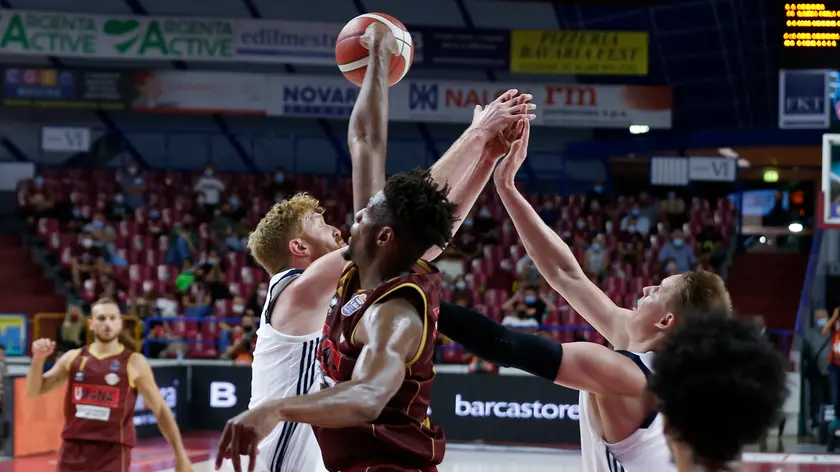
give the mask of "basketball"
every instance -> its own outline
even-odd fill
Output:
[[[414,49],[411,36],[404,25],[394,17],[381,13],[370,13],[357,16],[346,24],[341,31],[336,42],[336,60],[340,70],[348,80],[357,86],[361,86],[366,72],[369,59],[369,51],[361,45],[360,40],[369,26],[374,22],[379,21],[389,27],[397,42],[397,53],[392,56],[388,78],[389,86],[393,86],[405,76],[411,67],[414,55]]]

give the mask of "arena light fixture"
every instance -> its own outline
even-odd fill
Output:
[[[793,233],[798,233],[803,231],[803,225],[797,222],[793,222],[795,223],[791,223],[788,227],[789,231]]]
[[[649,126],[645,125],[632,125],[628,128],[630,133],[635,135],[648,133],[650,130]]]

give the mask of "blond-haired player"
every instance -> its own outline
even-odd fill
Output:
[[[647,391],[647,380],[651,372],[654,355],[680,320],[715,312],[731,313],[731,302],[723,282],[717,275],[706,272],[694,272],[667,277],[659,286],[645,287],[643,295],[634,311],[618,307],[586,276],[566,243],[542,221],[534,209],[515,187],[514,178],[527,154],[530,126],[526,123],[522,136],[514,142],[508,155],[496,170],[494,178],[497,190],[528,253],[547,282],[556,290],[614,346],[615,350],[593,343],[572,343],[558,344],[548,339],[507,330],[489,319],[462,308],[441,308],[438,330],[477,355],[500,364],[516,367],[568,387],[580,390],[580,422],[583,471],[590,472],[671,472],[675,470],[663,430],[663,421],[657,410],[657,399]]]
[[[130,470],[131,450],[135,444],[135,432],[133,418],[136,394],[142,395],[145,403],[154,414],[163,435],[175,451],[177,472],[192,471],[190,461],[184,448],[178,427],[156,384],[150,365],[143,355],[128,350],[118,339],[124,325],[119,307],[112,299],[102,298],[92,305],[88,326],[94,337],[93,344],[66,352],[49,371],[44,374],[45,359],[55,350],[55,342],[49,339],[37,339],[32,346],[32,361],[26,380],[26,394],[32,397],[47,394],[70,381],[64,397],[66,419],[62,434],[63,441],[58,466],[58,472],[122,472]]]
[[[273,206],[248,239],[248,247],[255,259],[271,276],[254,354],[250,409],[268,401],[314,391],[319,385],[316,355],[324,322],[345,262],[341,248],[344,244],[339,231],[324,221],[323,210],[316,199],[306,194],[298,194]],[[459,204],[457,228],[489,178],[495,163],[507,150],[507,139],[517,123],[533,118],[529,95],[519,95],[511,89],[485,108],[476,106],[472,124],[432,168],[430,173],[438,184],[451,186],[450,200]],[[353,202],[356,213],[366,207],[368,200],[384,186],[388,115],[387,73],[396,42],[387,27],[375,22],[361,39],[370,52],[368,69],[351,116],[348,131],[348,144],[352,160]],[[249,464],[249,470],[270,471],[306,472],[323,469],[319,448],[309,425],[286,422],[280,424],[260,444],[256,464]],[[441,247],[426,253],[425,258],[432,259],[441,253]],[[239,464],[239,456],[232,458],[235,466]]]

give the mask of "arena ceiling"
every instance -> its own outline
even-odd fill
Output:
[[[119,14],[180,15],[211,17],[251,17],[295,20],[342,22],[364,11],[386,11],[409,24],[474,28],[630,30],[650,32],[649,75],[644,77],[614,77],[592,76],[563,77],[563,80],[591,83],[670,85],[675,89],[675,128],[683,130],[721,129],[768,129],[776,127],[778,110],[777,43],[771,20],[775,13],[776,0],[671,0],[648,6],[619,6],[566,2],[562,3],[485,0],[309,0],[300,3],[277,0],[134,0],[0,0],[0,6],[11,8]],[[557,80],[557,77],[498,74],[490,76],[484,71],[411,71],[427,77],[473,80],[536,81]],[[63,64],[78,66],[104,65],[88,60],[64,59]],[[135,67],[186,67],[182,64],[133,63]],[[245,65],[237,70],[262,67]],[[32,63],[32,58],[22,58],[23,62]]]

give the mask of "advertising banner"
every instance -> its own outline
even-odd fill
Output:
[[[829,70],[781,70],[779,81],[779,129],[825,129],[829,127],[831,107],[829,97]]]
[[[174,17],[128,16],[2,9],[0,13],[0,54],[27,55],[132,60],[164,59],[190,61],[227,61],[326,66],[336,67],[335,52],[336,39],[343,25],[339,23],[241,19]],[[510,32],[506,30],[472,30],[456,28],[409,27],[415,44],[415,64],[419,66],[508,69],[510,54]]]
[[[821,204],[823,212],[822,221],[823,225],[840,225],[840,134],[824,134],[822,150],[823,155],[822,170],[822,200]]]
[[[231,366],[227,368],[220,368],[216,366],[197,365],[191,367],[192,396],[190,402],[190,409],[192,421],[191,428],[202,430],[222,430],[229,419],[246,410],[250,400],[250,391],[252,370],[247,366]]]
[[[156,71],[138,71],[133,74],[131,110],[146,112],[183,113],[265,114],[266,76],[259,74],[244,74],[240,73],[164,70]]]
[[[41,130],[41,150],[48,152],[86,152],[90,150],[91,142],[91,129],[86,127],[68,127],[44,126]]]
[[[27,316],[23,314],[0,314],[0,344],[5,345],[7,356],[22,356],[26,354],[28,349],[29,321]]]
[[[190,425],[187,407],[187,366],[159,366],[153,368],[153,373],[164,401],[171,411],[177,423],[182,430],[189,429]],[[146,407],[143,397],[138,394],[134,409],[133,419],[137,436],[141,438],[160,436],[157,420],[152,412]]]
[[[535,30],[513,30],[511,34],[511,72],[537,74],[600,75],[648,75],[648,62],[649,36],[647,32],[586,31],[574,30],[561,31]]]
[[[431,409],[431,420],[443,428],[448,440],[473,442],[530,444],[580,445],[578,391],[559,386],[533,376],[507,375],[472,375],[439,373],[433,383]]]
[[[96,109],[119,110],[126,108],[128,82],[126,73],[117,71],[69,70],[63,69],[28,67],[10,67],[3,70],[3,88],[2,105],[8,107],[83,109]]]
[[[688,176],[691,181],[724,182],[734,182],[737,177],[737,159],[722,157],[688,157]]]

